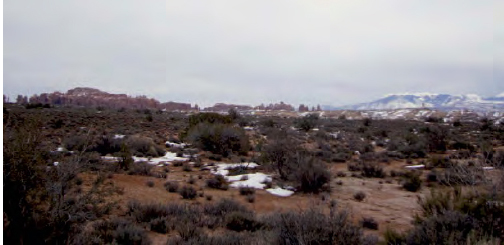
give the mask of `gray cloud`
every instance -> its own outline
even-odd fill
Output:
[[[77,86],[95,87],[106,91],[153,96],[162,101],[170,100],[192,102],[207,105],[217,102],[245,103],[252,104],[282,100],[289,103],[331,104],[338,105],[367,101],[388,93],[411,92],[477,93],[488,96],[504,91],[504,37],[502,28],[503,4],[491,0],[405,1],[394,0],[380,1],[277,0],[273,1],[218,0],[212,1],[161,1],[105,0],[71,1],[5,0],[4,5],[4,93],[15,95],[65,90]]]

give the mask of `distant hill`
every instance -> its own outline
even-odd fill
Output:
[[[69,90],[65,93],[58,92],[48,93],[44,93],[32,96],[28,99],[22,96],[18,96],[16,102],[21,104],[28,103],[37,103],[57,105],[68,105],[88,107],[103,107],[120,109],[118,108],[139,109],[157,109],[174,111],[175,110],[196,110],[197,106],[193,107],[188,103],[168,102],[162,103],[155,99],[144,96],[129,96],[125,94],[115,94],[104,92],[94,88],[79,87]]]
[[[171,111],[189,111],[193,110],[198,111],[201,109],[196,105],[192,106],[188,103],[172,102],[159,102],[158,100],[144,96],[131,96],[124,94],[114,94],[105,92],[95,88],[83,87],[79,87],[69,90],[65,93],[58,92],[48,93],[42,93],[38,95],[34,95],[30,97],[19,95],[16,100],[17,104],[38,103],[56,105],[66,105],[88,107],[102,107],[120,109],[120,108],[131,109],[157,109]],[[211,107],[205,108],[204,111],[226,112],[232,108],[241,111],[255,110],[276,111],[295,111],[294,106],[282,102],[278,103],[265,105],[263,104],[254,107],[247,105],[236,105],[232,104],[218,103]],[[6,100],[4,95],[4,101]]]
[[[479,96],[474,94],[462,95],[436,94],[424,93],[416,93],[414,94],[392,94],[388,95],[383,98],[370,102],[341,107],[341,109],[358,110],[388,110],[406,108],[428,108],[445,110],[458,109],[467,109],[479,111],[498,110],[504,110],[504,93],[494,97],[484,99]]]

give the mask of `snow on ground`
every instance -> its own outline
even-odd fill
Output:
[[[266,185],[262,183],[272,181],[272,176],[259,172],[248,174],[228,176],[230,168],[242,167],[246,167],[248,169],[253,169],[259,166],[258,164],[251,162],[249,163],[230,163],[232,164],[224,163],[216,164],[211,172],[216,175],[218,174],[223,175],[228,182],[231,182],[230,187],[236,188],[243,187],[249,187],[259,189],[264,189]],[[286,197],[294,194],[294,191],[277,187],[275,188],[266,189],[270,194],[279,196]]]
[[[177,158],[176,153],[168,152],[163,156],[155,158],[139,157],[134,156],[132,157],[135,162],[146,162],[154,165],[167,164],[171,162],[180,161],[186,161],[190,160],[188,156],[184,157],[178,157]],[[107,156],[102,156],[102,159],[111,161],[116,162],[120,160],[120,158],[119,157]]]
[[[239,175],[231,176],[227,176],[225,177],[227,181],[232,182],[229,186],[235,188],[244,187],[250,187],[258,189],[264,189],[265,185],[264,182],[269,182],[273,180],[270,176],[263,173],[258,172],[258,173]],[[244,180],[244,176],[248,176],[245,178]]]
[[[171,152],[167,152],[165,155],[165,156],[154,158],[138,157],[133,156],[133,158],[135,162],[142,162],[142,161],[152,164],[158,165],[158,164],[171,162],[178,161],[187,161],[190,159],[187,157],[178,157],[177,158],[176,153]]]
[[[65,151],[66,150],[62,147],[58,147],[56,151],[61,152]]]
[[[277,196],[286,197],[290,196],[294,194],[294,191],[283,189],[279,187],[274,188],[266,189],[267,193],[268,191],[269,193]]]
[[[183,148],[189,145],[185,143],[176,143],[168,141],[166,141],[165,144],[166,146],[178,148]]]
[[[250,131],[254,130],[254,127],[248,126],[243,127],[244,130]]]
[[[114,139],[122,139],[126,136],[125,135],[117,134],[115,136],[114,134]]]
[[[422,164],[418,165],[415,165],[405,166],[405,168],[410,169],[416,169],[423,168],[426,166]]]
[[[241,167],[245,167],[249,169],[253,169],[259,166],[258,164],[251,162],[247,163],[229,163],[231,164],[225,163],[220,163],[215,165],[215,168],[217,169],[212,169],[211,172],[216,175],[219,174],[225,176],[227,176],[229,172],[228,169],[232,168]]]

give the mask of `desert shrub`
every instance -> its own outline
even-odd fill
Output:
[[[339,171],[336,173],[337,177],[346,177],[346,173],[342,171]]]
[[[422,158],[426,156],[427,155],[425,142],[421,141],[418,142],[413,144],[411,144],[403,145],[399,146],[398,151],[406,157],[411,158]]]
[[[427,175],[427,181],[430,182],[437,182],[438,180],[438,174],[439,174],[437,170],[434,169],[430,171]]]
[[[318,193],[322,187],[329,183],[331,178],[330,173],[324,164],[320,162],[313,158],[307,157],[309,158],[301,157],[298,161],[299,166],[294,173],[294,181],[298,181],[298,190],[308,193]]]
[[[216,189],[227,190],[229,187],[227,182],[223,175],[214,175],[212,178],[207,180],[206,183],[207,187]]]
[[[451,186],[462,185],[476,185],[484,181],[484,177],[483,170],[480,168],[461,165],[452,165],[447,168],[442,172],[438,173],[437,179],[440,184]]]
[[[349,160],[350,160],[351,157],[350,154],[343,152],[339,152],[337,153],[332,155],[331,160],[332,162],[343,163]]]
[[[196,180],[192,175],[191,175],[188,180],[187,182],[192,185],[195,184]]]
[[[134,175],[151,176],[152,174],[151,170],[152,170],[154,166],[153,165],[142,162],[135,162],[131,163],[128,173],[130,175]]]
[[[191,115],[189,118],[189,128],[193,127],[201,123],[218,124],[227,124],[232,123],[232,118],[226,115],[222,115],[217,113],[199,113],[197,114]]]
[[[226,245],[249,244],[266,244],[261,238],[257,236],[253,236],[248,233],[226,232],[222,234],[215,234],[211,236],[201,233],[199,233],[185,241],[181,238],[177,237],[169,239],[167,244],[174,245]]]
[[[453,164],[449,158],[447,157],[433,155],[429,158],[428,167],[431,168],[439,167],[440,168],[446,168],[452,165],[454,165]]]
[[[146,182],[146,185],[149,187],[154,187],[154,183],[155,185],[154,181],[150,180]]]
[[[408,234],[406,239],[407,244],[465,244],[471,232],[476,226],[474,219],[469,215],[454,211],[448,211],[438,216],[433,216],[428,218],[418,225]]]
[[[73,135],[63,140],[63,144],[64,148],[70,151],[84,151],[88,145],[90,140],[86,135]]]
[[[165,234],[170,231],[170,226],[168,222],[167,217],[161,217],[154,219],[149,222],[149,226],[151,231],[154,231],[160,233]]]
[[[360,202],[364,200],[366,198],[366,194],[364,192],[360,191],[356,193],[355,193],[353,197],[354,197],[354,199]]]
[[[201,229],[192,222],[187,220],[186,220],[182,222],[178,222],[175,226],[175,229],[178,233],[181,238],[185,241],[187,241],[193,238],[200,236],[201,232]]]
[[[339,211],[333,210],[329,216],[317,210],[313,209],[300,212],[291,212],[275,214],[267,219],[270,226],[274,228],[275,244],[362,244],[365,238],[360,228],[352,224],[348,213],[344,211]]]
[[[241,128],[225,124],[216,124],[202,123],[195,126],[188,131],[187,140],[197,147],[203,150],[222,155],[226,157],[232,152],[236,152],[242,155],[246,155],[250,149],[250,145],[248,137],[243,129]]]
[[[211,204],[206,204],[203,209],[205,214],[208,215],[220,217],[224,217],[228,214],[232,212],[249,212],[246,207],[239,203],[231,199],[224,198],[215,203]]]
[[[255,194],[250,194],[246,196],[246,198],[247,202],[252,203],[256,202],[255,201]]]
[[[133,155],[138,156],[149,156],[154,157],[163,156],[166,152],[162,147],[154,143],[153,139],[149,138],[150,137],[136,136],[137,135],[128,137],[125,143],[128,147]]]
[[[83,244],[150,244],[150,240],[147,236],[146,231],[127,220],[119,218],[116,218],[109,221],[98,221],[93,224],[93,228],[91,232],[87,236],[89,240]]]
[[[293,141],[285,131],[281,131],[271,136],[272,139],[269,144],[265,145],[261,154],[263,163],[273,168],[280,176],[281,180],[288,180],[292,172],[296,168],[290,163],[294,162],[295,155],[298,150],[295,143]]]
[[[184,199],[192,199],[196,198],[197,194],[196,190],[191,186],[183,186],[179,191],[179,193],[182,197]]]
[[[459,239],[468,239],[469,234],[474,239],[478,240],[484,238],[501,238],[504,234],[504,211],[503,198],[495,195],[495,193],[482,193],[476,194],[470,193],[463,195],[459,188],[455,188],[453,191],[439,192],[432,190],[430,195],[418,200],[422,211],[422,216],[417,218],[417,226],[410,234],[409,239],[415,241],[424,241],[420,236],[424,236],[431,241],[438,241],[444,237],[454,239],[456,244]],[[445,240],[448,242],[454,242],[451,240]],[[449,244],[445,242],[440,244]]]
[[[316,127],[318,123],[319,119],[319,115],[314,113],[313,113],[305,116],[296,120],[295,122],[295,126],[300,129],[307,132],[312,129]]]
[[[169,181],[169,182],[164,183],[164,186],[167,191],[173,193],[178,191],[179,185],[178,183],[173,181]]]
[[[494,156],[492,160],[492,164],[497,167],[504,167],[504,151],[500,150]]]
[[[347,165],[348,171],[353,171],[351,172],[357,171],[361,171],[362,169],[361,164],[357,163],[348,163]]]
[[[403,177],[403,188],[407,190],[407,191],[414,192],[418,191],[421,187],[422,183],[422,181],[420,178],[420,173],[419,173],[412,171],[411,172],[407,172]]]
[[[90,151],[95,151],[101,154],[101,155],[112,154],[121,151],[121,144],[122,146],[124,140],[122,139],[116,139],[111,136],[107,135],[103,135],[95,139]]]
[[[447,141],[448,133],[449,133],[447,129],[443,127],[431,126],[433,127],[429,127],[422,129],[422,130],[426,136],[425,135],[427,142],[428,148],[430,152],[443,152],[447,150]]]
[[[262,224],[256,220],[253,214],[249,212],[232,212],[228,214],[227,214],[225,219],[227,229],[239,232],[242,231],[255,231],[261,228]]]
[[[222,155],[218,154],[213,154],[209,156],[210,161],[211,160],[218,161],[222,161]]]
[[[134,218],[138,222],[149,222],[160,217],[172,217],[172,216],[185,219],[189,218],[192,220],[193,216],[201,212],[193,207],[181,204],[173,203],[162,205],[164,204],[156,204],[152,203],[148,204],[142,204],[138,201],[133,200],[127,203],[127,214]]]
[[[387,228],[384,233],[383,236],[386,244],[393,245],[397,245],[406,244],[406,238],[404,234],[401,234],[392,229],[388,228]]]
[[[255,193],[255,189],[252,187],[241,186],[239,189],[240,195],[250,195]]]
[[[370,217],[365,217],[361,219],[360,223],[363,228],[365,228],[373,230],[378,230],[378,223],[374,218]]]
[[[435,116],[430,116],[426,118],[425,121],[427,122],[434,123],[438,123],[442,122],[442,118],[434,117]]]
[[[188,163],[184,163],[182,166],[182,170],[187,172],[191,172],[192,170],[192,166]]]
[[[376,163],[363,163],[361,169],[362,176],[370,178],[383,178],[387,176],[383,170],[383,168]]]

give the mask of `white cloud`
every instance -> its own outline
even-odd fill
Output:
[[[64,1],[6,0],[4,5],[4,89],[9,93],[29,93],[68,89],[77,86],[90,86],[109,91],[154,96],[161,100],[174,100],[210,104],[216,102],[248,103],[253,104],[283,100],[289,103],[316,103],[337,105],[365,101],[387,93],[406,91],[428,91],[452,93],[478,93],[491,96],[496,91],[504,91],[504,84],[494,77],[503,77],[502,48],[504,41],[497,16],[501,13],[495,1],[435,0],[411,1],[388,0],[380,1],[284,0],[266,1],[224,0],[202,1],[154,1],[112,0]]]

